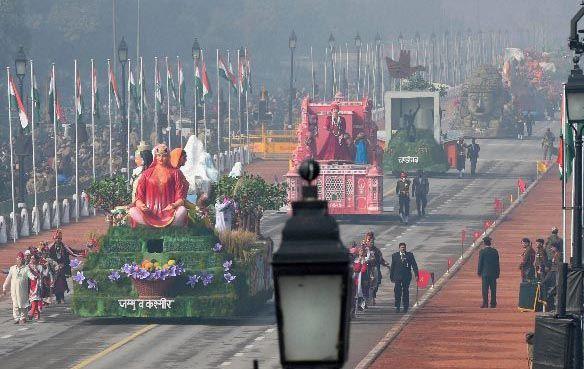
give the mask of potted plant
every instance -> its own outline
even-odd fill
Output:
[[[162,265],[158,261],[145,259],[140,265],[133,263],[127,263],[120,269],[127,277],[131,279],[132,283],[140,298],[155,298],[166,297],[171,290],[177,276],[183,274],[185,270],[182,264],[178,264],[172,259]]]

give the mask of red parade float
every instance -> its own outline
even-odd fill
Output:
[[[298,167],[305,160],[311,158],[318,160],[321,170],[316,182],[319,199],[328,200],[329,214],[381,214],[383,210],[383,174],[381,166],[382,153],[377,144],[377,126],[372,119],[371,101],[367,99],[356,101],[345,101],[338,95],[332,103],[314,103],[307,97],[303,100],[301,108],[301,121],[297,129],[298,144],[292,155],[289,171],[286,175],[289,201],[298,201],[301,197],[302,180],[298,174]]]

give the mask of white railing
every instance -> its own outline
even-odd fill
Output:
[[[43,202],[41,209],[34,208],[34,206],[30,209],[25,206],[19,206],[16,212],[17,213],[16,220],[13,211],[6,215],[0,215],[0,244],[16,241],[21,238],[37,234],[42,230],[48,230],[59,227],[74,221],[79,217],[79,219],[88,217],[95,214],[95,209],[89,204],[89,196],[83,191],[80,195],[80,201],[78,207],[76,194],[60,198],[58,203],[56,200]],[[220,174],[225,174],[229,173],[236,162],[240,162],[245,165],[251,163],[253,159],[252,152],[245,146],[221,153],[213,156],[214,163]],[[79,214],[75,213],[79,210]]]

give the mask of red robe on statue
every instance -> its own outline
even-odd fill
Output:
[[[176,209],[164,211],[162,210],[168,205],[186,197],[189,185],[181,170],[168,167],[153,165],[142,173],[139,179],[136,194],[136,200],[140,200],[147,206],[150,211],[142,213],[146,223],[153,227],[165,227],[169,225],[174,221]]]
[[[345,121],[343,117],[339,116],[334,120],[332,116],[328,116],[325,128],[328,135],[323,145],[317,155],[317,160],[328,160],[351,161],[350,153],[344,138],[345,130]]]

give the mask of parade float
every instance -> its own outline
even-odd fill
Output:
[[[298,143],[293,153],[286,179],[289,201],[297,201],[302,197],[301,190],[303,181],[298,174],[298,168],[303,161],[310,158],[318,160],[320,167],[320,174],[316,181],[319,198],[328,201],[329,213],[334,215],[349,214],[381,214],[383,210],[383,175],[380,150],[377,144],[377,127],[371,118],[371,101],[367,99],[355,101],[347,101],[339,93],[332,103],[313,103],[308,96],[302,102],[301,121],[297,129]]]
[[[207,210],[188,201],[187,196],[192,186],[199,189],[207,173],[203,170],[197,171],[197,183],[190,183],[180,170],[172,167],[169,162],[168,150],[163,144],[154,148],[155,158],[153,164],[139,176],[135,192],[135,200],[128,206],[114,206],[129,202],[127,186],[123,181],[109,180],[94,185],[92,202],[99,208],[107,210],[107,220],[111,223],[108,232],[96,241],[86,260],[73,271],[74,289],[71,307],[74,313],[83,317],[138,317],[183,318],[226,317],[257,311],[271,296],[273,290],[270,265],[273,244],[270,239],[249,238],[244,242],[236,242],[236,231],[215,232]]]

